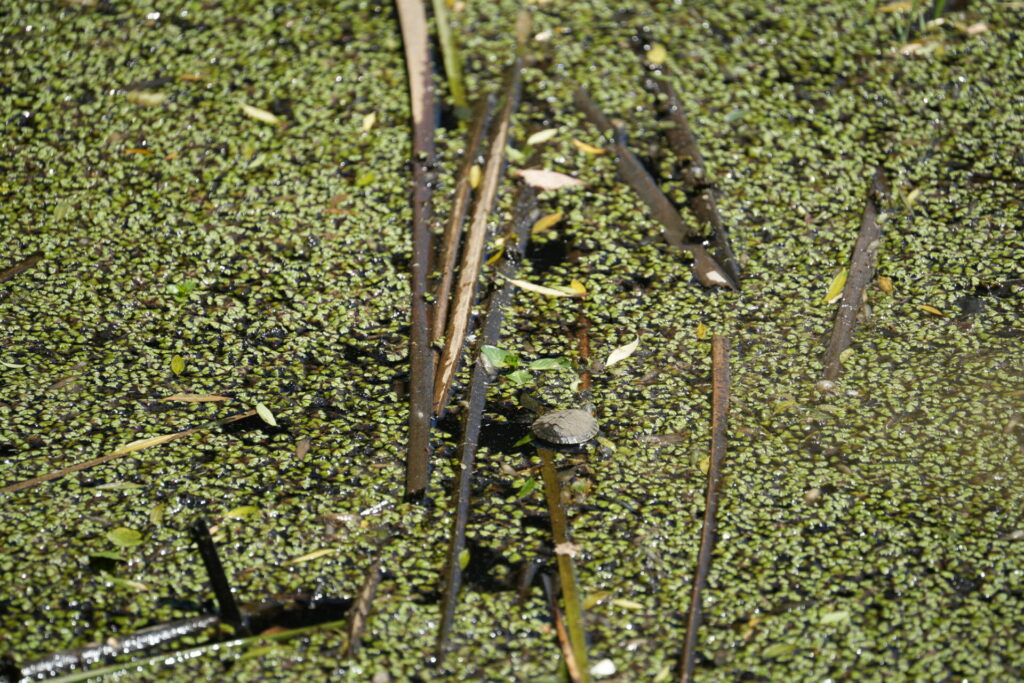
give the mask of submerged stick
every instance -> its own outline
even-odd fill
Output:
[[[427,488],[430,451],[431,389],[433,382],[433,355],[429,347],[430,330],[426,294],[431,245],[431,207],[435,160],[433,115],[434,101],[425,9],[420,0],[396,0],[405,50],[413,124],[412,145],[413,169],[412,224],[411,299],[409,418],[409,437],[406,479],[406,498],[420,497]]]
[[[740,276],[739,267],[728,238],[728,233],[716,204],[714,189],[708,179],[705,163],[682,103],[671,83],[662,75],[651,75],[646,81],[647,88],[665,97],[663,106],[669,119],[674,125],[666,132],[669,144],[677,159],[677,163],[682,174],[684,187],[689,199],[690,208],[699,221],[709,225],[716,250],[717,260],[738,284]]]
[[[381,560],[379,556],[373,563],[366,576],[356,599],[349,612],[349,621],[347,629],[347,643],[344,649],[344,656],[353,657],[358,653],[361,646],[361,639],[377,588],[381,578]]]
[[[554,624],[557,636],[569,678],[572,683],[579,683],[581,679],[578,666],[572,648],[571,640],[565,626],[564,620],[558,605],[558,592],[552,578],[545,573],[541,578]]]
[[[445,345],[439,361],[433,389],[433,413],[438,416],[446,405],[454,376],[462,356],[471,311],[476,295],[487,232],[487,225],[496,196],[505,161],[505,150],[509,135],[512,115],[518,105],[523,57],[517,54],[507,73],[503,87],[504,103],[497,119],[480,190],[475,206],[472,220],[464,242],[458,282],[453,291],[452,311],[445,337]]]
[[[488,389],[492,376],[484,364],[478,362],[474,366],[470,383],[469,396],[458,449],[460,460],[455,486],[455,510],[447,553],[441,609],[441,618],[436,651],[438,662],[443,661],[447,648],[462,578],[461,556],[465,546],[465,534],[469,513],[473,471],[480,427]],[[498,267],[499,277],[494,280],[504,283],[493,292],[488,305],[480,344],[496,345],[499,339],[504,310],[511,298],[514,288],[508,281],[515,273],[525,251],[526,243],[535,212],[537,190],[523,183],[519,189],[510,236],[514,238],[514,246]]]
[[[714,335],[712,339],[712,379],[713,385],[711,450],[707,480],[705,509],[696,569],[692,589],[683,654],[680,661],[680,682],[685,683],[691,680],[694,666],[697,634],[701,623],[701,596],[709,571],[714,541],[721,470],[726,450],[727,419],[730,396],[729,340],[721,335]]]
[[[221,621],[230,625],[242,635],[249,635],[248,626],[239,609],[208,527],[204,519],[200,517],[193,522],[189,529],[190,534],[197,547],[205,568],[218,605],[218,614]]]
[[[674,248],[690,253],[694,260],[693,269],[699,281],[705,286],[716,286],[738,289],[731,275],[714,260],[683,221],[678,212],[637,157],[627,146],[625,131],[620,127],[615,127],[583,88],[579,88],[575,94],[576,106],[604,133],[612,135],[612,144],[619,173],[625,181],[647,205],[652,215],[664,228],[663,237]]]
[[[833,330],[824,359],[824,379],[832,381],[838,377],[841,367],[841,354],[849,346],[857,314],[862,304],[864,291],[873,274],[875,258],[881,243],[881,227],[879,219],[882,205],[887,201],[888,187],[884,171],[880,167],[874,174],[869,184],[866,203],[858,236],[851,259],[846,282],[843,290],[841,303],[836,313]]]
[[[37,251],[8,268],[0,272],[0,283],[12,278],[34,266],[42,259],[44,255],[42,251]]]

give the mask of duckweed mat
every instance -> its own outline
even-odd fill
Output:
[[[408,327],[410,120],[398,24],[391,4],[363,2],[65,2],[10,3],[2,12],[0,270],[23,264],[0,283],[0,487],[88,460],[139,440],[193,428],[259,407],[263,414],[190,434],[0,498],[0,649],[16,667],[55,651],[210,612],[212,594],[186,529],[199,515],[208,519],[236,596],[243,603],[296,594],[351,601],[378,559],[384,572],[358,653],[345,658],[346,631],[335,624],[291,638],[125,665],[120,680],[559,680],[560,656],[544,595],[535,587],[519,602],[515,588],[521,564],[551,553],[533,448],[513,445],[529,430],[523,390],[556,407],[571,407],[580,366],[572,327],[585,318],[595,361],[639,338],[634,355],[593,372],[592,397],[607,446],[562,463],[592,661],[611,660],[618,680],[670,680],[676,673],[700,528],[710,416],[710,332],[731,339],[733,384],[725,478],[698,651],[697,680],[1009,680],[1024,676],[1024,306],[1024,151],[1024,12],[1019,3],[981,3],[937,17],[921,3],[685,3],[529,2],[534,25],[510,168],[530,157],[585,184],[540,195],[543,213],[564,212],[560,223],[534,236],[520,277],[544,285],[583,284],[587,297],[554,299],[519,291],[508,314],[502,345],[520,359],[567,358],[521,385],[502,375],[492,388],[469,529],[469,564],[448,658],[434,665],[440,578],[452,511],[454,420],[437,426],[429,505],[403,503]],[[743,272],[741,292],[703,289],[614,170],[614,161],[572,143],[605,144],[571,102],[581,84],[608,114],[626,121],[631,145],[680,207],[685,204],[633,43],[638,33],[662,47],[706,160]],[[893,183],[874,280],[838,382],[821,385],[821,361],[836,305],[823,299],[854,244],[868,180],[880,165]],[[512,53],[516,3],[467,1],[451,7],[470,94],[494,90]],[[439,132],[438,214],[443,215],[466,125],[447,115]],[[514,179],[505,181],[495,224],[510,210]],[[548,128],[555,136],[525,151],[527,136]]]

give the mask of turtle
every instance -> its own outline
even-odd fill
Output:
[[[596,418],[588,411],[578,408],[573,408],[546,413],[537,418],[531,425],[531,430],[535,437],[548,443],[565,446],[582,444],[594,438],[599,432],[599,424]]]

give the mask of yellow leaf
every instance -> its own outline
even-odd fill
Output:
[[[181,356],[176,354],[172,357],[171,362],[171,368],[172,372],[176,375],[180,375],[184,370],[185,364],[184,360]]]
[[[469,175],[470,188],[475,189],[479,187],[482,177],[482,170],[479,164],[475,164],[470,168]]]
[[[557,135],[558,130],[554,128],[539,131],[531,135],[527,138],[526,143],[529,146],[533,146],[541,144],[550,140]]]
[[[586,296],[587,290],[585,286],[577,279],[573,279],[570,284],[568,289],[572,291],[576,295],[581,296]]]
[[[892,282],[890,278],[886,276],[878,276],[878,284],[880,288],[888,295],[892,295],[894,290]]]
[[[122,455],[165,443],[185,435],[182,431],[176,433],[166,434],[142,439],[134,441],[113,451],[111,455]]]
[[[645,606],[641,603],[623,598],[616,598],[611,600],[611,604],[624,609],[637,611],[644,610]]]
[[[144,107],[153,107],[161,105],[166,101],[168,96],[164,93],[151,91],[139,90],[126,92],[126,99],[133,104]]]
[[[527,281],[510,278],[506,278],[508,282],[521,289],[545,296],[556,298],[557,297],[565,297],[582,296],[567,287],[553,288],[535,284]]]
[[[630,343],[617,348],[612,351],[605,362],[605,366],[607,367],[626,359],[632,355],[639,346],[640,341],[639,337]]]
[[[704,340],[708,338],[709,332],[709,328],[702,320],[698,325],[696,329],[696,336],[698,340]]]
[[[279,125],[283,123],[281,119],[269,111],[242,103],[239,103],[244,114],[253,119],[273,125]]]
[[[912,9],[914,4],[913,0],[903,0],[890,3],[881,7],[876,10],[879,13],[891,13],[904,12]]]
[[[607,150],[603,148],[594,146],[573,137],[572,142],[578,149],[587,154],[594,155],[599,155],[606,154]]]
[[[376,112],[371,112],[363,117],[361,125],[362,132],[367,132],[371,130],[374,126],[376,122],[377,117]]]
[[[701,471],[706,475],[708,474],[710,467],[710,457],[704,457],[699,461],[698,465]]]
[[[324,556],[336,552],[336,549],[332,548],[324,548],[300,556],[284,562],[284,565],[290,565],[302,563],[310,561]]]
[[[550,228],[559,222],[563,217],[563,212],[559,211],[542,217],[535,222],[531,228],[531,234],[537,234]]]
[[[218,395],[204,395],[200,394],[179,393],[158,400],[162,402],[176,401],[187,402],[210,402],[231,400],[230,397]]]
[[[922,310],[930,314],[938,316],[944,316],[945,314],[940,310],[934,307],[927,305],[922,304],[918,306]]]
[[[272,412],[263,403],[258,403],[255,407],[256,412],[261,419],[268,424],[275,427],[278,425]]]
[[[260,510],[258,507],[250,505],[236,507],[230,510],[225,513],[225,517],[235,519],[243,519],[258,513]]]
[[[823,300],[824,303],[831,304],[841,298],[843,289],[845,285],[847,277],[847,268],[844,266],[834,277]]]
[[[653,43],[646,56],[649,62],[656,65],[661,65],[667,60],[668,54],[666,49],[661,43]]]

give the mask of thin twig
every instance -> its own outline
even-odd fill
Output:
[[[429,347],[429,306],[426,299],[427,281],[431,248],[431,207],[435,160],[433,115],[434,101],[425,9],[420,0],[396,0],[405,50],[413,125],[412,145],[413,179],[412,211],[413,215],[412,238],[413,246],[410,270],[411,288],[410,373],[409,399],[410,405],[406,485],[406,498],[421,497],[427,488],[430,451],[431,391],[433,384],[433,355]]]
[[[216,426],[220,426],[256,415],[256,410],[252,409],[245,412],[207,423],[198,427],[184,430],[179,432],[138,440],[121,447],[108,454],[20,482],[0,488],[0,494],[19,491],[33,487],[41,483],[62,477],[70,473],[87,469],[148,447],[157,445],[193,434]]]
[[[552,615],[556,633],[566,666],[567,672],[571,683],[579,683],[581,679],[579,667],[576,662],[572,647],[571,640],[567,631],[561,611],[558,605],[558,592],[552,578],[545,573],[541,578],[548,602],[549,609]]]
[[[475,205],[472,220],[464,242],[458,282],[453,291],[452,311],[445,337],[445,345],[440,358],[434,384],[433,413],[438,416],[446,405],[455,373],[463,356],[463,349],[471,311],[475,299],[487,233],[487,226],[504,166],[505,155],[512,115],[518,105],[523,60],[521,55],[517,55],[508,70],[502,90],[504,101],[489,148],[489,153],[478,198]]]
[[[615,127],[583,88],[579,88],[575,94],[576,105],[603,133],[612,135],[612,146],[615,153],[618,171],[625,181],[647,205],[652,215],[664,228],[663,237],[674,248],[690,253],[694,260],[693,271],[702,285],[737,288],[730,274],[712,258],[683,221],[678,212],[637,157],[627,146],[625,131],[620,127]]]
[[[833,330],[824,359],[824,379],[833,380],[838,377],[841,367],[841,354],[850,344],[857,314],[862,304],[864,291],[873,274],[875,257],[881,244],[881,224],[879,219],[881,208],[887,201],[888,187],[884,172],[880,167],[874,174],[869,184],[866,202],[860,229],[851,260],[841,302],[836,314]]]
[[[218,553],[205,520],[200,517],[193,522],[189,528],[190,535],[197,546],[218,605],[218,613],[222,622],[229,624],[241,635],[249,635],[249,628],[239,609]]]
[[[580,682],[587,683],[590,679],[582,603],[573,557],[578,550],[571,542],[568,532],[568,523],[564,508],[561,502],[561,490],[557,471],[554,465],[555,452],[547,448],[538,447],[537,451],[542,461],[541,471],[545,490],[545,496],[551,522],[554,546],[572,651]]]
[[[465,546],[465,531],[468,520],[473,471],[479,433],[488,387],[492,378],[487,368],[478,362],[473,368],[466,411],[459,445],[460,465],[457,471],[454,498],[455,514],[448,548],[441,608],[441,617],[437,645],[437,659],[442,661],[446,652],[461,584],[462,571],[460,557]],[[517,196],[515,212],[509,235],[513,238],[511,250],[498,267],[500,286],[490,295],[480,344],[497,345],[504,311],[515,289],[507,280],[514,275],[525,251],[529,230],[536,212],[536,189],[522,183]]]
[[[361,645],[361,637],[368,618],[376,590],[382,576],[380,568],[381,560],[379,556],[371,566],[366,576],[355,601],[349,612],[349,622],[347,630],[348,638],[343,655],[351,657],[357,654]]]
[[[713,385],[712,408],[711,451],[708,470],[705,509],[696,569],[691,595],[684,648],[680,663],[680,682],[685,683],[691,680],[694,666],[697,634],[701,623],[701,596],[709,571],[714,542],[721,470],[726,451],[727,420],[730,396],[729,340],[721,335],[714,335],[712,339],[712,379]]]
[[[495,101],[493,93],[480,98],[474,114],[472,126],[466,142],[462,163],[456,177],[456,188],[441,244],[441,252],[436,269],[442,274],[435,291],[436,302],[432,329],[435,343],[444,335],[452,283],[455,273],[455,264],[459,250],[460,238],[471,195],[470,175],[489,125]]]

